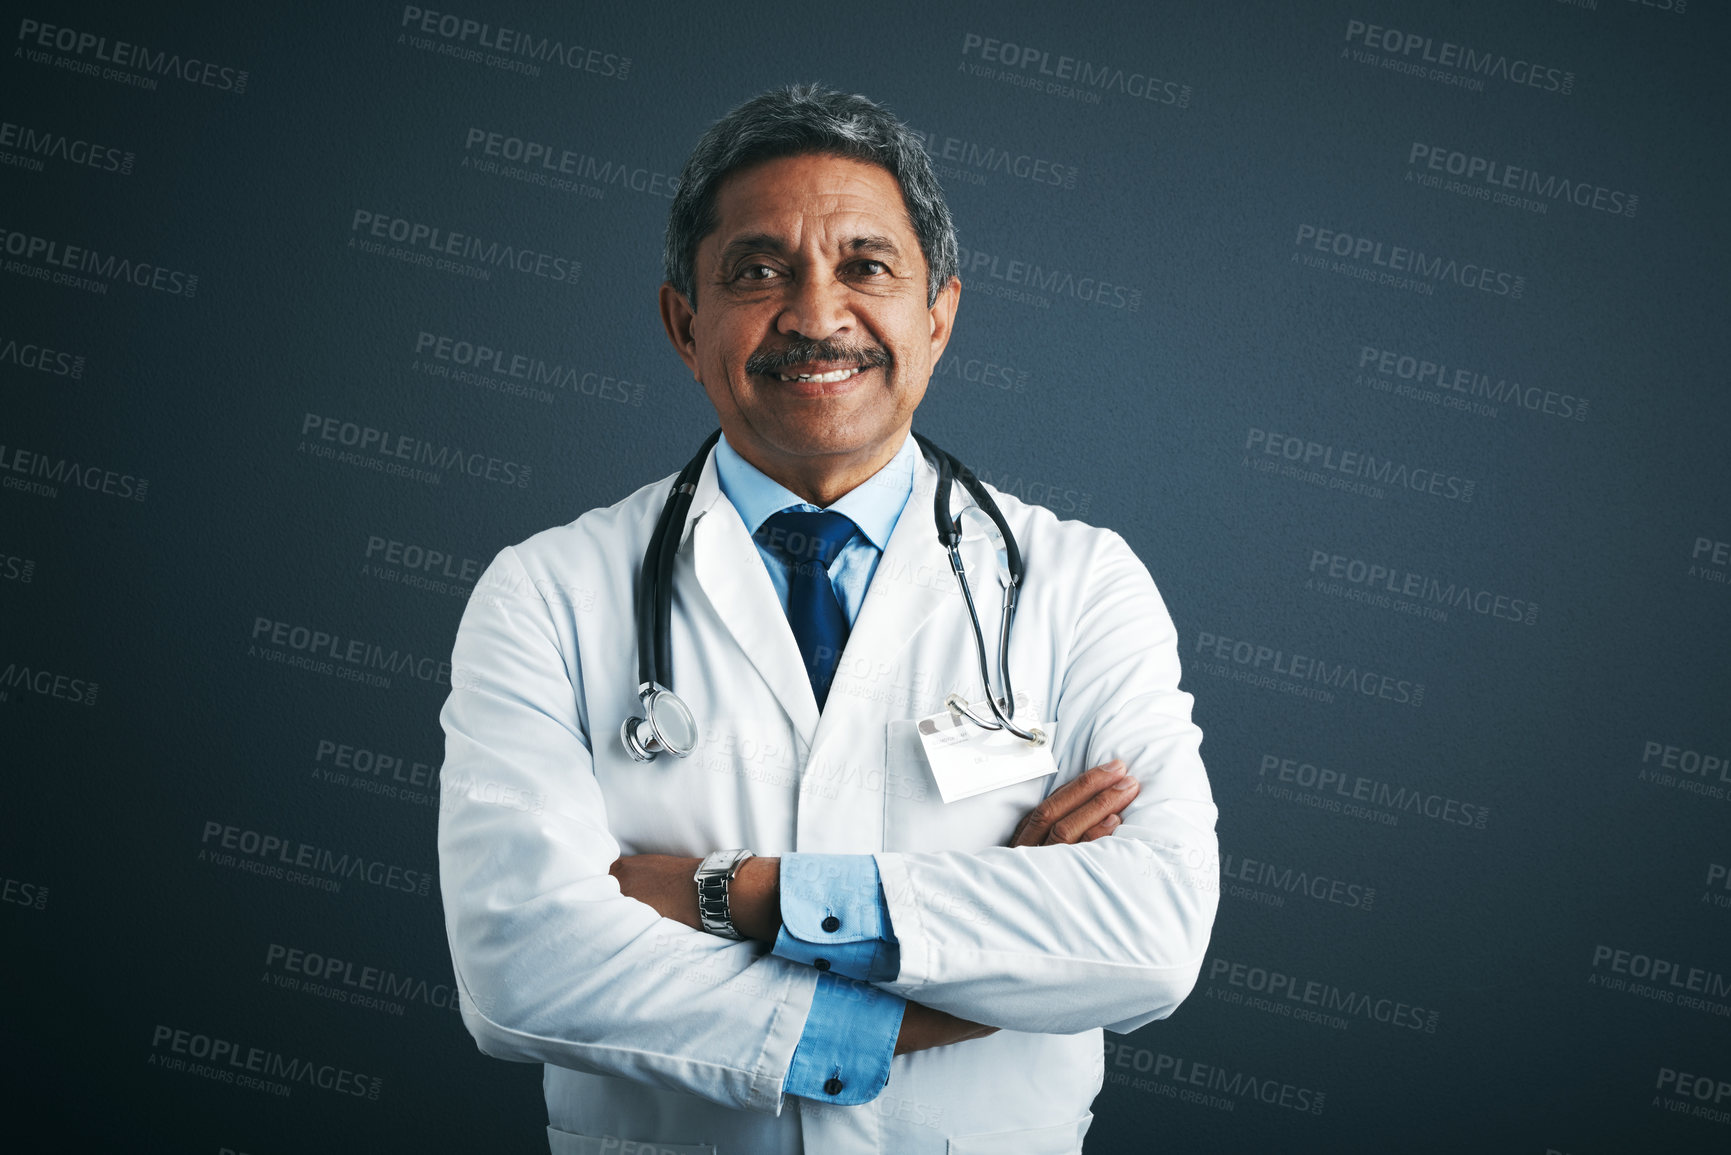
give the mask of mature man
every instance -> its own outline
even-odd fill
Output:
[[[464,1022],[486,1054],[543,1064],[553,1152],[1079,1152],[1103,1076],[1101,1027],[1126,1031],[1171,1013],[1195,983],[1217,902],[1214,811],[1179,673],[1175,632],[1149,574],[1118,536],[993,493],[1012,544],[959,483],[941,510],[933,499],[953,470],[911,436],[912,417],[948,340],[960,293],[950,216],[917,138],[866,98],[798,86],[754,98],[714,125],[695,148],[670,215],[660,313],[673,346],[715,406],[723,435],[669,502],[670,478],[499,553],[468,606],[455,645],[439,842],[442,890]],[[1006,659],[1016,695],[1009,718],[1035,742],[977,728],[944,707],[953,690],[993,725],[981,647],[998,653],[998,616],[974,624],[952,557],[976,601],[996,609],[1004,565],[1018,547],[1027,569]],[[671,678],[700,736],[690,752],[673,706],[654,706],[674,734],[636,722],[654,677]],[[971,793],[950,757],[958,749],[1009,784]],[[668,558],[639,580],[665,506]],[[660,619],[643,598],[670,599]]]

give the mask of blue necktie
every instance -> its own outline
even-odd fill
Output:
[[[753,536],[786,565],[789,593],[787,613],[818,705],[822,710],[850,627],[830,580],[828,568],[857,528],[854,522],[841,513],[784,511],[768,517]]]

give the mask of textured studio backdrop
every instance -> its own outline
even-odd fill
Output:
[[[1222,906],[1200,984],[1172,1019],[1111,1037],[1089,1152],[1714,1152],[1731,1146],[1731,502],[1724,6],[1708,0],[1062,4],[883,2],[853,6],[669,4],[7,4],[0,91],[0,749],[5,1118],[49,1120],[62,1149],[222,1151],[545,1150],[539,1070],[480,1056],[456,1014],[437,887],[434,832],[451,641],[474,580],[498,549],[675,471],[713,426],[713,412],[665,343],[655,309],[662,228],[685,154],[711,119],[768,85],[817,79],[882,100],[926,136],[964,245],[963,306],[918,426],[1006,492],[1122,533],[1154,573],[1176,621],[1220,815]]]

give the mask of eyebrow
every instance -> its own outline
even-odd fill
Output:
[[[721,262],[725,264],[752,252],[765,251],[784,256],[790,248],[784,239],[768,233],[758,233],[737,238],[724,247],[719,255]],[[899,248],[889,237],[875,234],[854,237],[842,247],[850,254],[867,253],[896,257],[901,255]]]

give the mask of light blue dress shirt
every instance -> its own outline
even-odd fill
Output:
[[[873,1100],[886,1083],[906,1002],[870,984],[896,978],[900,960],[875,861],[870,855],[787,854],[780,859],[781,926],[773,953],[817,968],[820,973],[811,1008],[785,1082],[786,1093],[840,1105],[853,1105]],[[858,528],[829,566],[830,580],[851,629],[883,551],[911,493],[918,445],[909,437],[889,464],[827,508],[848,516]],[[821,511],[752,466],[722,437],[715,451],[718,484],[752,534],[773,514],[786,510]],[[782,561],[764,545],[757,545],[785,614],[788,604],[788,578]]]

